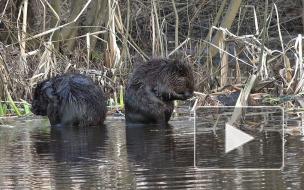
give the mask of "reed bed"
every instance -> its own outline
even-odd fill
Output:
[[[206,96],[215,97],[219,94],[225,94],[237,91],[242,91],[237,105],[245,105],[253,98],[259,99],[263,104],[274,105],[279,105],[300,110],[304,105],[302,98],[304,82],[303,51],[303,42],[301,17],[292,15],[285,18],[280,17],[289,6],[299,6],[291,0],[289,5],[277,3],[256,3],[250,0],[238,1],[192,1],[172,0],[168,1],[150,0],[141,1],[133,0],[120,1],[114,0],[79,0],[77,6],[71,2],[39,0],[35,2],[26,0],[14,2],[7,0],[1,1],[0,18],[0,98],[2,102],[0,106],[0,116],[9,114],[20,115],[29,113],[28,104],[31,100],[32,89],[40,81],[58,74],[68,72],[77,72],[89,75],[99,84],[103,86],[109,99],[108,104],[113,112],[120,112],[123,108],[123,93],[127,78],[134,65],[153,57],[165,57],[183,59],[192,64],[195,72],[196,91],[197,101],[194,105],[209,105],[215,102],[206,101]],[[289,29],[290,22],[296,24],[294,28]]]

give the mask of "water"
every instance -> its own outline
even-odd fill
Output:
[[[159,128],[154,126],[125,128],[124,121],[120,119],[108,118],[104,127],[77,128],[50,128],[46,119],[31,119],[17,120],[0,127],[0,189],[156,189],[160,188],[177,189],[304,189],[304,149],[302,136],[286,136],[285,151],[285,168],[281,171],[204,171],[194,168],[193,131],[193,122],[188,120],[184,121],[178,120],[171,122],[171,126],[166,128]],[[207,146],[205,154],[208,155],[211,150],[219,147],[222,142],[220,133],[207,132],[199,134],[198,145]],[[270,146],[266,146],[264,151],[277,156],[280,152],[272,150]],[[223,159],[220,163],[227,163]]]

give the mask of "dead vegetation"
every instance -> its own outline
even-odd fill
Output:
[[[210,95],[215,96],[219,94],[242,91],[237,105],[246,105],[250,96],[270,104],[283,105],[288,108],[301,108],[304,104],[302,98],[304,79],[302,36],[303,29],[302,18],[303,7],[301,1],[285,0],[272,1],[230,0],[219,1],[199,0],[184,1],[180,0],[169,0],[165,1],[153,0],[140,1],[136,0],[119,1],[115,0],[78,0],[74,1],[22,0],[13,1],[9,0],[1,0],[0,5],[0,74],[0,100],[7,101],[10,97],[18,102],[20,99],[31,100],[31,88],[39,81],[63,72],[79,72],[86,73],[94,77],[99,83],[104,85],[114,107],[123,107],[122,97],[125,81],[133,65],[152,57],[164,56],[172,58],[183,58],[193,65],[196,76],[196,87],[202,96]]]

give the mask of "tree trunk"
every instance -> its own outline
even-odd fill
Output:
[[[227,11],[221,23],[221,27],[226,28],[229,30],[230,29],[235,18],[239,10],[242,0],[231,0]],[[219,46],[219,43],[222,39],[223,41],[223,34],[221,31],[217,31],[217,32],[214,37],[213,36],[212,42],[214,45]],[[218,48],[212,46],[209,51],[212,58],[213,57],[219,52]]]
[[[60,16],[61,10],[61,3],[60,5],[61,0],[52,0],[50,3],[50,4],[56,13]],[[54,14],[52,13],[51,12],[52,18],[51,16],[50,26],[51,28],[56,27],[57,21],[58,23],[58,20]],[[57,32],[54,32],[52,39],[52,41],[58,41],[60,38],[59,31],[55,31]],[[59,50],[59,42],[55,42],[54,45],[55,49]],[[60,24],[59,22],[58,24]]]
[[[83,25],[88,26],[93,26],[86,29],[86,33],[92,33],[101,30],[103,25],[107,22],[108,18],[108,13],[107,8],[108,4],[108,0],[96,0],[92,2],[88,8],[88,11],[86,17],[85,24]],[[96,45],[97,39],[93,37],[91,38],[90,39],[90,47],[92,51],[93,51]]]
[[[302,20],[303,34],[304,32],[304,0],[302,0]]]
[[[63,40],[67,40],[63,45],[68,52],[69,53],[73,51],[76,39],[69,39],[74,37],[78,34],[78,30],[77,26],[79,25],[79,19],[75,22],[70,24],[68,27],[64,28],[61,34]],[[69,22],[75,19],[78,15],[83,7],[83,6],[86,1],[87,0],[75,0],[71,2]]]

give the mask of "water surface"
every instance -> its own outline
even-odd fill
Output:
[[[104,127],[77,128],[50,128],[47,120],[29,118],[24,120],[17,120],[0,127],[0,189],[115,189],[156,189],[160,188],[177,189],[304,189],[304,146],[302,136],[286,136],[285,151],[285,168],[281,171],[204,171],[194,168],[193,131],[193,122],[189,120],[174,120],[169,127],[141,126],[126,128],[124,120],[117,118],[108,118]],[[200,134],[198,144],[208,147],[205,152],[206,155],[212,148],[217,149],[222,142],[221,133],[207,132]],[[269,152],[275,156],[280,153],[276,150],[272,150],[270,145],[262,151]],[[214,138],[219,138],[215,143]],[[225,160],[220,161],[225,165]]]

